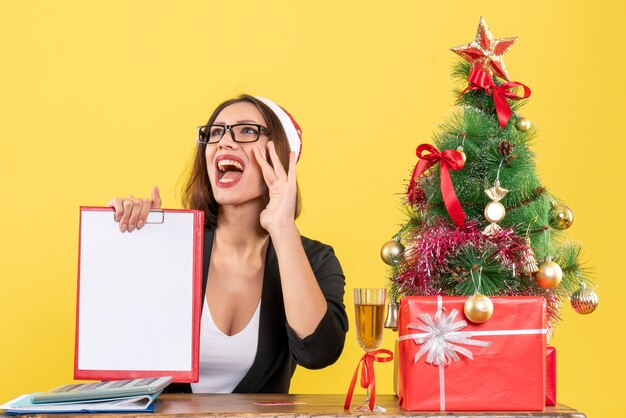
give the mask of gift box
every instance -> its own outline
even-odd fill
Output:
[[[545,406],[552,406],[556,405],[556,349],[551,346],[546,346],[546,395]]]
[[[399,403],[402,408],[413,411],[448,411],[545,410],[546,347],[545,300],[541,297],[491,297],[493,304],[493,316],[483,324],[475,324],[465,318],[463,311],[467,297],[417,296],[401,298],[399,317]]]

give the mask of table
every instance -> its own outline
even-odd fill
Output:
[[[162,394],[157,401],[155,413],[93,414],[84,415],[90,418],[122,418],[142,417],[146,418],[181,417],[250,417],[254,416],[287,418],[292,417],[302,418],[311,417],[321,418],[366,416],[371,417],[431,417],[526,417],[549,418],[555,417],[586,418],[585,414],[562,404],[546,408],[545,412],[464,412],[460,413],[444,412],[408,412],[399,407],[395,395],[377,395],[376,403],[388,409],[386,413],[360,413],[343,410],[345,395],[310,395],[258,394]],[[81,416],[76,414],[56,414],[47,416],[55,418],[70,417],[75,418]],[[364,395],[353,397],[353,407],[364,401]],[[278,402],[291,403],[287,405],[263,405],[258,403]],[[35,417],[44,415],[31,415]]]

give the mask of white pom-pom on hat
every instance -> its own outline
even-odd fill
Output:
[[[286,110],[269,99],[263,97],[255,96],[255,98],[261,101],[270,108],[279,120],[286,134],[291,150],[296,153],[297,160],[299,160],[302,147],[302,131],[295,120]]]

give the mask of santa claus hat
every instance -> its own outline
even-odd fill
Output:
[[[293,117],[283,108],[267,98],[256,96],[254,97],[259,100],[269,107],[278,118],[286,134],[291,151],[296,153],[297,160],[299,160],[302,146],[302,131]]]

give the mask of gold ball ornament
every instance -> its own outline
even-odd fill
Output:
[[[477,292],[464,303],[464,314],[472,323],[483,323],[489,320],[493,313],[493,303],[490,298]]]
[[[570,300],[572,307],[577,313],[582,314],[588,314],[593,312],[597,308],[599,301],[597,294],[591,289],[585,287],[584,283],[581,283],[581,288],[577,290],[571,295]]]
[[[382,246],[380,255],[383,261],[387,264],[392,266],[396,264],[400,259],[404,250],[402,244],[395,240],[390,240]]]
[[[531,127],[531,121],[527,119],[522,117],[518,117],[515,124],[517,130],[524,132],[528,131]]]
[[[550,260],[547,260],[539,264],[538,271],[533,274],[539,286],[543,288],[548,289],[555,288],[561,283],[563,274],[562,270],[558,264]]]
[[[461,154],[463,162],[464,163],[465,163],[467,159],[466,154],[465,154],[462,146],[460,146],[455,150],[457,151]]]
[[[567,206],[562,204],[557,204],[552,210],[551,214],[552,218],[551,220],[551,224],[555,229],[564,230],[570,227],[573,223],[574,217],[572,210]]]
[[[484,210],[484,215],[486,220],[491,223],[497,223],[501,221],[505,217],[506,213],[505,207],[499,202],[489,202],[486,206]]]

